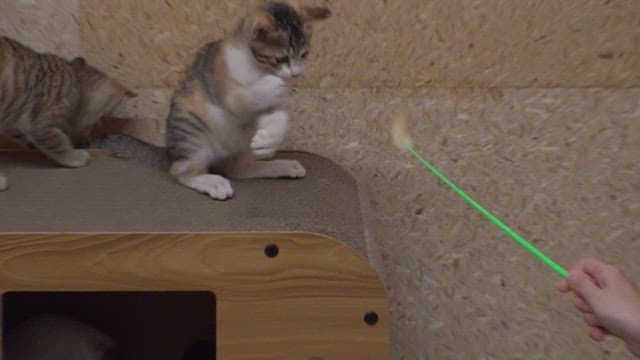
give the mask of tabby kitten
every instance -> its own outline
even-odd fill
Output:
[[[7,37],[0,37],[0,134],[21,142],[33,145],[59,164],[68,167],[80,167],[87,164],[90,156],[86,150],[73,148],[71,137],[75,140],[76,144],[87,141],[91,131],[103,115],[109,114],[125,97],[132,97],[136,95],[100,71],[86,63],[84,59],[79,57],[69,61],[52,54],[39,53],[24,45]],[[7,177],[0,174],[0,192],[8,187]]]
[[[288,115],[280,109],[286,96],[287,88],[284,80],[301,75],[304,69],[303,62],[308,53],[311,34],[310,22],[327,18],[331,11],[323,7],[300,6],[295,8],[282,2],[270,2],[243,19],[233,34],[224,40],[209,43],[202,48],[190,69],[186,79],[174,93],[166,128],[167,152],[171,164],[169,171],[183,185],[207,194],[213,199],[224,200],[233,195],[231,184],[222,174],[235,179],[258,178],[299,178],[305,176],[305,170],[299,162],[292,160],[259,160],[273,156],[288,128]]]

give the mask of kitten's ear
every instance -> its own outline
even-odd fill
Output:
[[[81,70],[88,66],[87,62],[86,61],[83,57],[77,57],[70,61],[71,66],[76,72]]]
[[[87,65],[86,60],[82,57],[75,57],[71,62],[72,65],[75,66],[85,66]]]
[[[251,27],[251,33],[254,40],[263,41],[267,41],[274,29],[274,23],[272,18],[268,14],[260,12],[255,15]]]
[[[332,14],[330,9],[326,7],[315,6],[311,6],[297,5],[296,10],[304,22],[311,22],[316,21],[323,20],[327,18]]]

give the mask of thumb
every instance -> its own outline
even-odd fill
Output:
[[[563,293],[569,292],[571,290],[569,286],[568,281],[564,279],[561,279],[557,284],[556,286],[557,290]]]
[[[576,293],[580,296],[589,304],[591,304],[592,300],[600,294],[600,288],[596,285],[594,281],[590,276],[583,272],[579,271],[575,272],[571,272],[569,275],[568,280],[569,287]]]

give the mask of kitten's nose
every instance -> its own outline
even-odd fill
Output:
[[[304,67],[299,65],[293,65],[295,66],[291,66],[291,71],[292,77],[296,77],[301,76],[304,70]]]

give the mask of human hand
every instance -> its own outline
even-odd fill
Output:
[[[583,317],[589,328],[589,334],[595,341],[602,341],[606,334],[610,334],[621,338],[633,354],[640,357],[640,294],[634,284],[625,277],[619,270],[612,266],[595,259],[582,259],[571,269],[567,280],[562,280],[558,285],[558,290],[564,293],[572,291],[574,295],[573,302],[577,309],[583,313]]]

